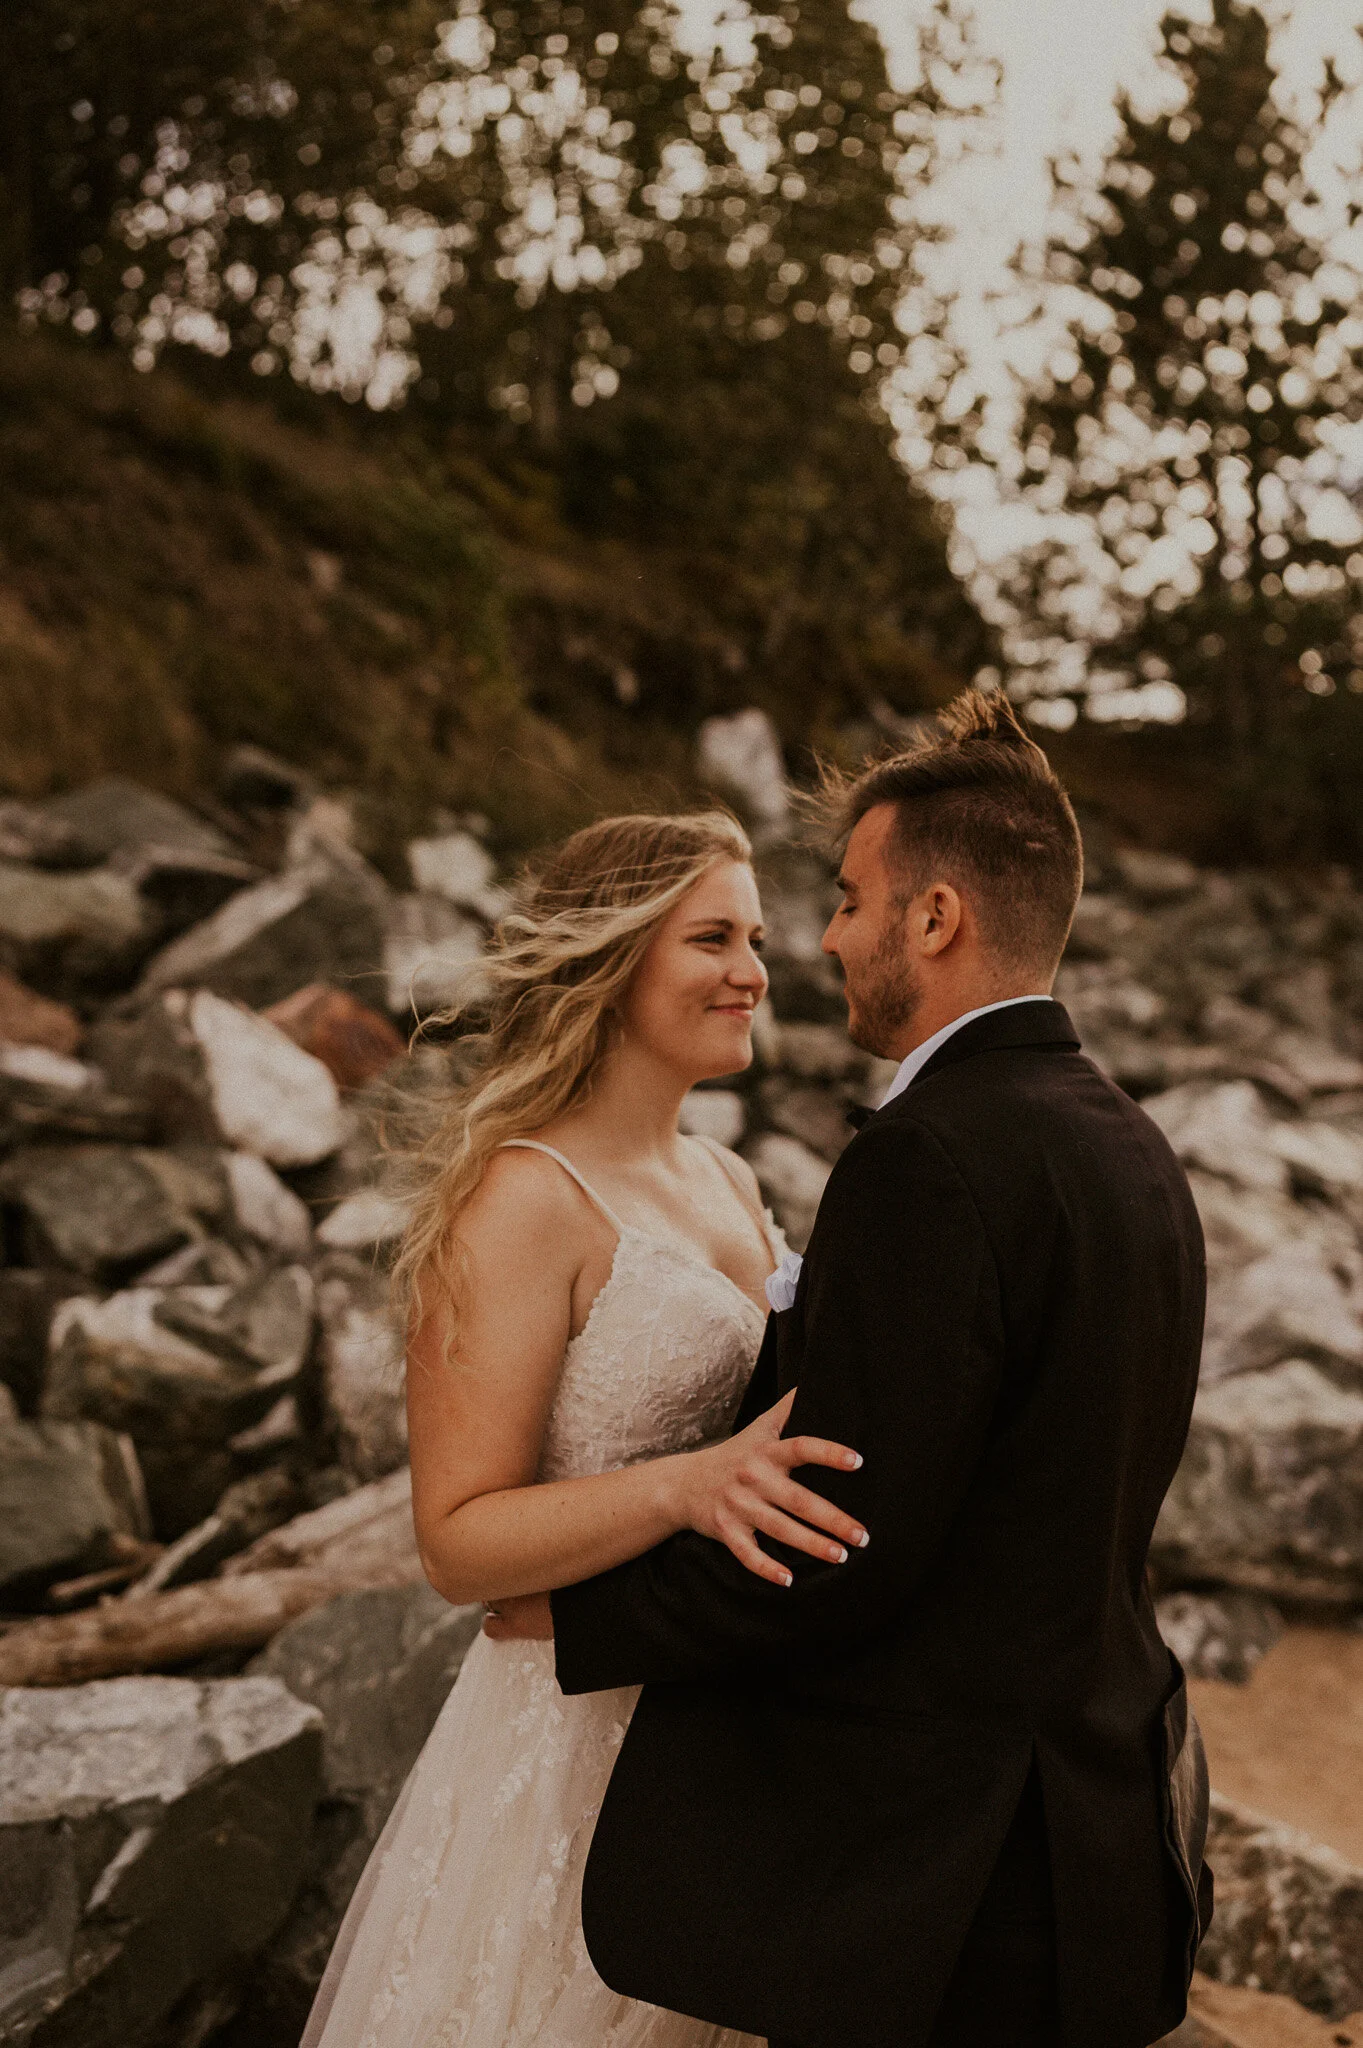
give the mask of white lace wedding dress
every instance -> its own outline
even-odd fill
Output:
[[[565,1698],[556,1684],[551,1643],[498,1643],[478,1637],[359,1881],[299,2048],[760,2048],[753,2038],[618,1996],[595,1975],[578,1919],[581,1875],[602,1796],[638,1693],[633,1688]],[[568,1345],[542,1451],[541,1479],[596,1473],[700,1445],[726,1434],[761,1342],[764,1314],[738,1286],[685,1247],[623,1224],[561,1154],[518,1140],[559,1160],[619,1233],[613,1267],[580,1333]],[[769,1216],[766,1224],[774,1262],[785,1248]]]

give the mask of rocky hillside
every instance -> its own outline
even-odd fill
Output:
[[[354,812],[276,756],[227,750],[211,797],[190,805],[117,777],[0,811],[0,1686],[0,1855],[20,1859],[32,1908],[0,2001],[0,2039],[105,2044],[113,2011],[127,2048],[290,2048],[347,1894],[477,1624],[425,1589],[412,1542],[398,1341],[382,1271],[402,1214],[386,1188],[377,1125],[384,1101],[440,1084],[451,1049],[405,1050],[415,1019],[469,984],[514,878],[487,849],[485,817],[445,815],[379,870],[357,850]],[[1168,1636],[1192,1670],[1242,1678],[1288,1620],[1305,1614],[1351,1628],[1363,1606],[1363,898],[1347,876],[1232,875],[1100,841],[1059,985],[1093,1056],[1157,1118],[1187,1165],[1207,1232],[1213,1284],[1203,1379],[1187,1458],[1160,1523],[1154,1559]],[[704,727],[696,778],[744,805],[760,827],[773,997],[750,1074],[690,1098],[688,1121],[744,1151],[795,1243],[803,1242],[853,1104],[875,1099],[888,1074],[846,1040],[839,992],[818,945],[832,890],[821,862],[788,839],[779,755],[759,714]],[[1363,2008],[1363,1941],[1349,1903],[1363,1880],[1335,1856],[1220,1801],[1215,1824],[1223,1907],[1204,1961],[1227,1981],[1273,1988],[1334,2017]]]

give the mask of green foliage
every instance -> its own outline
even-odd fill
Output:
[[[0,781],[29,792],[116,768],[185,791],[205,781],[220,747],[245,738],[273,747],[330,779],[373,787],[395,812],[425,815],[433,802],[475,798],[461,753],[472,730],[514,736],[525,724],[514,685],[493,544],[471,506],[434,480],[418,458],[369,459],[333,434],[284,429],[258,406],[207,403],[165,377],[147,378],[69,347],[11,339],[0,351],[0,556],[6,569],[0,623],[6,714],[0,736]]]
[[[249,338],[256,311],[222,282],[234,262],[258,270],[262,298],[282,304],[291,294],[289,273],[310,240],[317,181],[311,170],[325,152],[344,196],[377,182],[392,158],[395,115],[389,68],[375,62],[376,44],[400,67],[428,51],[444,9],[433,0],[370,0],[360,7],[310,0],[16,0],[0,14],[0,289],[46,317],[75,319],[78,332],[107,333],[151,357],[175,338],[200,347]]]

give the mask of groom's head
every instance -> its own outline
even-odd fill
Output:
[[[1026,735],[1008,699],[971,690],[956,699],[940,717],[940,734],[867,768],[858,778],[831,778],[825,791],[842,857],[839,880],[845,898],[824,936],[824,950],[841,960],[849,1006],[849,1031],[855,1042],[882,1056],[900,1058],[957,1015],[1011,996],[1050,992],[1082,883],[1082,848],[1073,810],[1043,751]]]

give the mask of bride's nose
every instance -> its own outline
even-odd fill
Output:
[[[751,947],[744,947],[740,955],[731,962],[725,979],[736,988],[764,991],[767,984],[767,974],[761,959]]]

